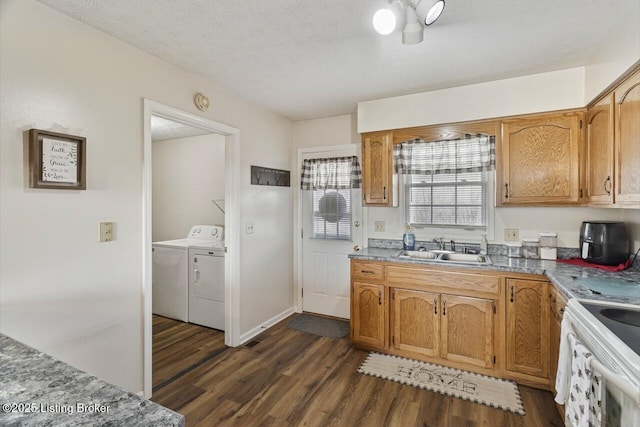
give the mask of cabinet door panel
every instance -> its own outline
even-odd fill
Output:
[[[626,205],[640,206],[640,72],[637,72],[626,81],[615,91],[616,107],[616,170],[616,203]]]
[[[439,294],[427,292],[402,289],[392,289],[392,315],[393,347],[397,349],[421,354],[432,357],[438,357],[439,353]]]
[[[385,314],[387,310],[385,294],[385,289],[383,285],[378,285],[354,282],[352,287],[353,293],[351,320],[352,324],[353,336],[352,338],[354,342],[377,347],[384,347],[386,343],[385,337],[386,333],[385,327],[386,323],[386,318]]]
[[[485,368],[493,368],[493,300],[442,294],[441,335],[441,358]]]
[[[548,378],[549,372],[549,352],[548,348],[549,314],[549,305],[546,289],[549,283],[538,281],[507,279],[507,343],[507,370],[531,375],[543,378]]]
[[[566,114],[503,121],[502,175],[504,188],[499,189],[502,204],[579,204],[580,177],[579,173],[580,113]]]
[[[613,93],[589,110],[587,120],[587,166],[586,170],[587,182],[587,202],[592,205],[609,204],[613,202],[613,181],[614,177],[612,169],[613,164],[614,128],[614,110]]]
[[[362,156],[363,200],[365,205],[382,206],[392,206],[392,200],[392,135],[389,131],[382,133],[378,133],[364,134],[362,140]]]

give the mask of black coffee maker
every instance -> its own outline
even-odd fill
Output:
[[[580,244],[581,258],[586,261],[592,263],[606,265],[618,265],[625,262],[629,257],[629,236],[625,222],[603,221],[586,221],[582,223],[580,231]]]

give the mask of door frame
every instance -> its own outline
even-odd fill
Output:
[[[300,186],[300,173],[304,155],[314,153],[321,154],[326,152],[344,149],[347,147],[355,146],[356,154],[361,162],[361,143],[350,143],[341,145],[323,146],[304,148],[298,149],[297,158],[297,164],[292,169],[297,172],[295,175],[296,192],[294,197],[296,198],[294,221],[294,252],[295,256],[294,269],[294,276],[295,280],[294,289],[294,311],[301,314],[303,310],[302,292],[303,276],[302,231],[303,224],[302,211],[302,202]],[[367,226],[368,218],[367,220],[368,209],[362,205],[361,218],[362,240],[363,247],[366,247],[365,243],[368,239]],[[358,201],[362,204],[362,200]]]
[[[152,392],[152,156],[151,119],[152,115],[176,121],[191,126],[225,136],[225,307],[225,345],[234,347],[240,344],[239,322],[240,274],[239,264],[240,256],[240,241],[238,183],[240,149],[239,129],[144,98],[143,98],[143,113],[144,128],[142,161],[143,165],[142,188],[142,241],[143,269],[142,273],[143,335],[143,389],[145,398],[151,398]]]

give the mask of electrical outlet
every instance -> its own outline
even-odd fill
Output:
[[[114,222],[100,222],[99,225],[99,242],[106,242],[113,241],[115,237],[114,232]]]
[[[254,232],[254,223],[252,222],[247,222],[245,225],[245,234],[253,234]]]
[[[507,241],[518,241],[519,239],[519,229],[515,228],[505,228],[504,231],[504,240]]]
[[[385,221],[375,221],[375,231],[378,232],[384,232],[385,230]]]

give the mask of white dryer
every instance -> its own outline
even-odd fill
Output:
[[[190,247],[188,251],[189,255],[189,323],[197,324],[224,331],[225,296],[224,247],[212,244],[204,245],[199,244]]]
[[[153,265],[152,274],[152,313],[186,322],[190,322],[223,329],[224,323],[220,328],[198,321],[202,316],[197,314],[192,321],[190,314],[190,300],[192,300],[190,293],[191,271],[189,249],[204,250],[214,252],[224,260],[224,228],[219,226],[203,225],[198,225],[192,227],[186,239],[182,239],[154,242],[152,246],[153,253],[152,260]],[[222,275],[221,286],[224,295],[224,261],[215,272]],[[202,312],[199,296],[200,292],[197,292],[194,299],[196,313]],[[208,281],[211,273],[207,270],[202,277],[201,273],[205,271],[200,270],[199,276]],[[222,319],[224,319],[224,297],[222,303]],[[205,291],[205,296],[209,295]]]

